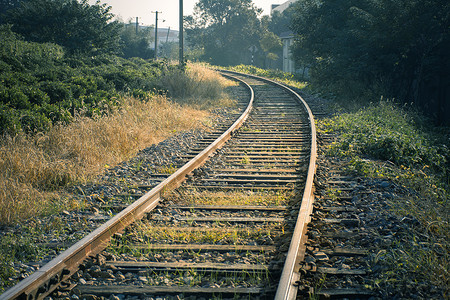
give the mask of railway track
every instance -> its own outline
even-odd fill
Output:
[[[39,299],[49,295],[53,298],[120,299],[125,297],[144,298],[159,296],[176,299],[187,297],[193,299],[212,298],[293,299],[297,296],[300,264],[306,253],[305,236],[313,201],[313,179],[315,167],[315,130],[313,117],[305,102],[291,90],[264,79],[233,74],[235,80],[240,80],[241,88],[246,90],[248,102],[242,115],[235,116],[232,126],[213,132],[188,150],[183,160],[190,161],[147,193],[148,185],[138,186],[130,196],[138,199],[93,232],[33,274],[0,296],[1,299]]]

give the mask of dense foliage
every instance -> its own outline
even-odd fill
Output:
[[[321,127],[326,127],[328,132],[341,132],[340,140],[332,145],[331,150],[333,155],[365,155],[385,161],[389,161],[399,166],[403,165],[409,168],[417,167],[421,169],[425,166],[429,169],[444,176],[448,173],[450,153],[444,143],[446,137],[438,134],[426,126],[426,119],[418,118],[418,114],[397,107],[392,103],[382,101],[361,109],[354,113],[343,114],[321,123]]]
[[[113,16],[110,12],[110,8],[106,4],[102,4],[98,1],[95,5],[90,5],[88,0],[30,0],[26,1],[22,1],[18,7],[7,11],[5,19],[5,22],[13,25],[13,30],[25,37],[26,40],[30,41],[43,43],[48,42],[55,43],[64,47],[70,53],[100,53],[115,52],[119,49],[119,34],[120,26],[117,21],[112,21]]]
[[[3,23],[3,17],[8,11],[17,7],[18,7],[21,1],[19,0],[0,0],[0,24]],[[26,0],[22,0],[24,1]]]
[[[121,51],[120,56],[127,58],[137,57],[145,59],[149,59],[154,57],[154,50],[149,47],[152,41],[151,33],[154,29],[153,27],[141,28],[137,31],[134,24],[122,24],[123,26],[120,32],[121,46],[122,50]]]
[[[448,101],[450,74],[449,30],[450,20],[450,2],[443,0],[333,0],[329,1],[311,0],[296,1],[292,28],[297,34],[296,44],[293,51],[297,63],[311,66],[311,82],[331,87],[334,92],[352,97],[359,96],[365,91],[420,104],[442,121],[445,117],[445,110],[450,111]]]
[[[187,26],[187,37],[190,44],[202,48],[204,52],[202,59],[217,65],[226,65],[242,63],[251,54],[249,48],[253,45],[258,45],[260,29],[260,21],[258,17],[262,11],[255,7],[251,0],[222,0],[218,1],[206,0],[200,0],[196,5],[194,11],[194,15],[186,18]]]
[[[286,32],[290,31],[291,20],[292,20],[295,13],[295,6],[291,4],[291,5],[281,12],[277,10],[272,11],[271,14],[270,18],[267,20],[267,24],[268,30],[274,33],[279,36]]]
[[[157,75],[161,74],[164,68],[162,63],[155,63],[136,58],[127,60],[118,57],[105,55],[95,56],[66,56],[63,47],[48,43],[36,43],[23,41],[18,35],[12,32],[9,26],[0,26],[0,66],[2,70],[0,74],[0,131],[14,133],[23,130],[27,132],[44,131],[57,122],[69,123],[76,114],[83,114],[89,116],[98,116],[115,107],[119,104],[119,92],[129,92],[136,96],[142,95],[158,87]]]

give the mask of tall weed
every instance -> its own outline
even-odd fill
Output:
[[[75,121],[66,126],[60,125],[53,127],[50,131],[36,135],[18,135],[13,138],[4,135],[0,142],[0,223],[5,224],[12,223],[47,212],[62,205],[68,205],[56,192],[59,188],[77,182],[88,180],[103,170],[106,165],[114,165],[130,157],[140,149],[163,140],[171,134],[196,127],[201,126],[201,120],[207,117],[207,113],[173,103],[163,96],[154,96],[145,101],[138,100],[131,98],[126,99],[122,108],[115,111],[104,117],[99,117],[94,119],[82,116],[77,117]]]
[[[223,106],[229,106],[233,104],[233,102],[224,92],[225,87],[235,84],[221,76],[216,72],[207,67],[206,65],[189,63],[185,71],[178,69],[170,69],[162,76],[161,81],[162,87],[167,90],[169,96],[179,103],[192,105],[200,109],[206,109],[216,105]]]

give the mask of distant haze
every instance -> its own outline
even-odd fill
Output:
[[[154,25],[155,21],[155,14],[151,11],[160,11],[158,25],[160,27],[170,27],[173,29],[178,30],[179,26],[179,0],[100,0],[101,3],[105,3],[112,7],[112,13],[121,18],[123,22],[131,21],[133,24],[138,16],[139,18],[139,23],[142,25]],[[273,4],[280,4],[286,2],[286,0],[253,0],[255,6],[263,9],[263,15],[269,15],[271,6]],[[183,4],[184,15],[191,15],[194,7],[198,0],[184,0]],[[90,0],[90,4],[95,4],[97,0]]]

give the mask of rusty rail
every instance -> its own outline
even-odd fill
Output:
[[[77,269],[84,259],[90,256],[94,256],[99,253],[105,248],[111,237],[116,233],[121,231],[130,224],[143,217],[143,215],[154,208],[159,202],[161,198],[161,194],[164,190],[175,188],[181,184],[186,176],[194,170],[203,164],[214,151],[220,148],[230,139],[232,135],[245,121],[248,117],[253,106],[254,96],[253,90],[248,84],[241,80],[229,75],[225,75],[244,84],[250,90],[250,99],[249,104],[244,112],[239,119],[235,121],[231,127],[199,154],[169,177],[100,227],[52,260],[40,269],[2,294],[0,299],[41,299],[48,295],[64,280],[71,276]]]
[[[250,101],[245,111],[237,121],[224,133],[203,151],[172,175],[103,225],[58,256],[42,268],[1,295],[0,299],[41,299],[49,294],[64,280],[74,273],[85,258],[96,255],[104,249],[113,234],[122,231],[126,226],[139,219],[146,213],[154,208],[159,202],[163,191],[179,186],[187,175],[200,166],[218,149],[222,147],[232,135],[247,119],[253,106],[254,94],[250,86],[243,81],[230,75],[225,75],[243,83],[250,91]],[[305,235],[313,204],[313,181],[315,170],[317,150],[316,145],[316,133],[313,115],[310,109],[304,100],[290,88],[268,79],[234,72],[224,71],[230,74],[252,77],[281,87],[290,93],[304,106],[308,113],[311,132],[310,157],[308,173],[298,217],[276,294],[275,299],[295,299],[297,292],[296,282],[299,278],[299,263],[305,256]]]
[[[306,249],[305,245],[306,241],[306,234],[307,228],[313,208],[314,196],[314,190],[313,183],[315,172],[317,155],[316,132],[314,118],[311,110],[303,98],[290,88],[272,80],[253,75],[245,75],[246,76],[255,78],[281,87],[290,93],[304,106],[308,113],[310,124],[311,133],[310,158],[307,178],[302,198],[301,206],[299,212],[290,245],[281,275],[275,298],[276,300],[289,299],[296,299],[298,289],[297,284],[300,277],[299,272],[299,264],[304,258]],[[239,74],[239,73],[226,71],[230,73]]]

